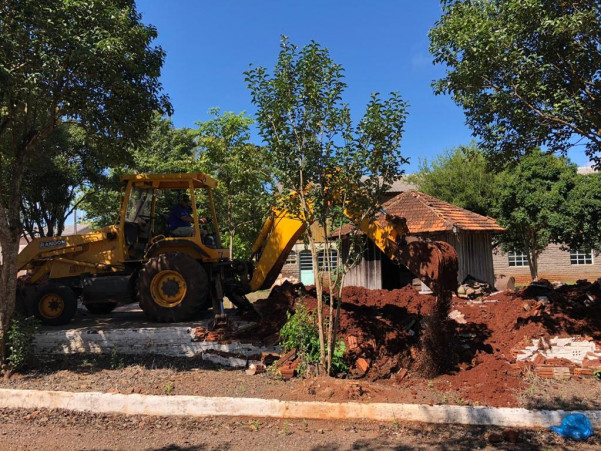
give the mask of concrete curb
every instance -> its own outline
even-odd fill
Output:
[[[410,404],[344,402],[346,403],[284,401],[270,399],[250,398],[142,395],[136,394],[127,395],[92,392],[73,392],[30,390],[0,389],[0,408],[53,409],[64,409],[73,411],[116,414],[199,417],[216,416],[232,416],[340,420],[356,419],[386,421],[415,421],[419,422],[476,425],[490,425],[514,427],[547,427],[554,424],[560,424],[563,417],[572,412],[557,410],[531,410],[520,408],[504,408],[438,405],[434,406]],[[601,427],[601,410],[583,411],[596,429]]]

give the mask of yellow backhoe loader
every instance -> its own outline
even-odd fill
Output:
[[[122,176],[123,192],[118,224],[87,234],[33,239],[19,254],[18,267],[27,274],[20,278],[17,303],[20,309],[41,319],[44,324],[57,325],[68,323],[76,313],[78,297],[91,313],[109,313],[120,303],[129,303],[137,300],[148,319],[160,322],[174,322],[190,320],[200,311],[212,305],[217,324],[224,324],[223,299],[224,295],[236,306],[243,317],[252,318],[257,316],[245,294],[271,287],[281,270],[288,255],[305,230],[303,222],[290,216],[285,210],[272,209],[253,247],[253,260],[230,260],[228,251],[221,244],[212,195],[217,182],[206,174],[139,174]],[[407,229],[402,219],[383,216],[377,220],[360,222],[357,226],[392,260],[407,267],[438,295],[448,297],[457,287],[457,255],[451,246],[443,242],[433,242],[407,238]],[[167,226],[166,212],[181,192],[187,193],[191,202],[192,237],[171,236]],[[199,221],[201,213],[208,221]]]

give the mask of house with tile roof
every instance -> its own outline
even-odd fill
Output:
[[[305,242],[301,239],[294,246],[287,258],[286,263],[283,267],[277,282],[279,283],[286,279],[296,282],[302,282],[307,285],[312,285],[314,282],[314,272],[311,254]],[[336,249],[329,249],[331,259],[326,259],[326,252],[324,243],[325,239],[322,228],[317,227],[313,227],[313,235],[316,239],[318,250],[318,259],[320,266],[324,266],[328,264],[332,265],[332,270],[336,267],[338,259],[338,254]],[[405,191],[416,189],[416,186],[408,182],[406,175],[393,182],[393,183],[385,195],[383,201],[386,201]]]
[[[458,281],[462,282],[468,275],[493,285],[495,280],[493,264],[493,235],[504,232],[503,228],[492,218],[475,213],[415,190],[409,190],[395,196],[382,205],[382,210],[388,215],[405,218],[410,235],[447,242],[455,248],[458,254],[459,266]],[[350,286],[355,285],[375,289],[395,289],[410,283],[414,277],[409,271],[394,264],[378,249],[368,241],[365,254],[361,263],[347,274],[345,284]],[[348,225],[341,230],[342,234],[349,233],[352,226]]]
[[[492,218],[480,215],[456,206],[416,190],[411,186],[406,186],[407,190],[393,194],[382,206],[382,210],[388,215],[405,218],[410,234],[434,240],[448,241],[457,251],[459,260],[459,282],[463,281],[468,275],[494,285],[493,253],[492,244],[494,234],[501,233],[505,230]],[[396,265],[368,240],[362,262],[347,274],[345,282],[346,286],[361,286],[371,289],[396,289],[413,282],[415,276],[406,269]],[[298,262],[294,260],[284,267],[283,274],[292,278],[299,274]],[[352,231],[353,225],[346,225],[339,231],[343,235],[348,235]],[[337,230],[333,235],[339,235]]]

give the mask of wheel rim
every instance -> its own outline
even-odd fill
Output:
[[[41,298],[39,302],[38,309],[42,317],[46,319],[54,319],[59,317],[63,312],[65,308],[65,303],[62,297],[55,293],[48,293]]]
[[[155,275],[151,283],[151,294],[155,303],[162,307],[171,308],[178,306],[184,300],[187,290],[187,286],[184,277],[178,272],[170,270],[164,270]]]

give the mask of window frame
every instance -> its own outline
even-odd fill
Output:
[[[508,262],[508,267],[528,267],[529,265],[528,261],[528,257],[526,253],[522,251],[514,251],[516,250],[507,252]]]
[[[570,265],[577,266],[590,265],[594,265],[594,254],[592,249],[588,251],[584,251],[577,249],[576,250],[570,249]]]
[[[334,270],[338,269],[338,261],[339,257],[337,249],[323,249],[318,252],[318,267],[320,271],[328,272]],[[326,257],[326,252],[330,253],[329,269],[326,265],[327,262]]]
[[[298,262],[298,255],[296,251],[292,250],[288,255],[286,258],[285,265],[290,265],[297,264]]]

